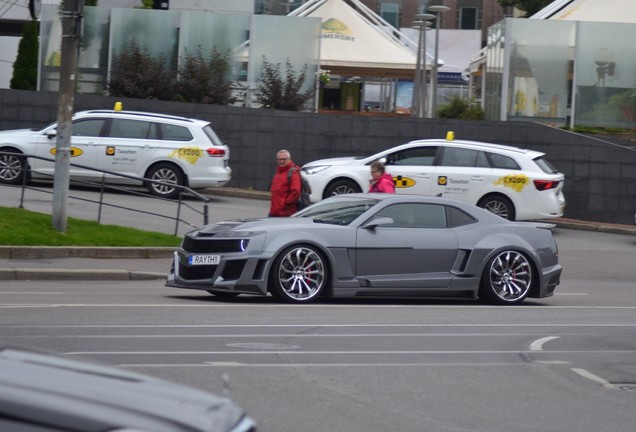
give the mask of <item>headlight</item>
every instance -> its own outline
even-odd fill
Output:
[[[309,175],[315,174],[328,168],[330,168],[330,165],[321,165],[319,166],[304,167],[303,166],[302,171]]]

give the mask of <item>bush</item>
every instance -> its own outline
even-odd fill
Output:
[[[13,66],[13,75],[10,84],[10,89],[33,90],[37,89],[38,46],[38,22],[34,20],[25,23],[23,30],[22,37],[19,43],[17,58]]]
[[[257,102],[265,108],[294,111],[300,111],[306,108],[307,103],[314,98],[314,90],[310,89],[302,93],[301,90],[306,80],[307,68],[306,64],[300,73],[296,74],[289,60],[286,61],[286,76],[284,82],[281,75],[280,64],[274,64],[267,61],[264,56],[261,70],[261,74],[255,94]]]
[[[469,100],[462,98],[459,96],[454,96],[450,103],[441,105],[438,110],[438,118],[447,118],[467,120],[484,120],[484,112],[480,105],[473,99]]]
[[[214,104],[226,105],[235,101],[231,96],[231,84],[228,78],[230,67],[229,59],[230,57],[229,51],[223,54],[214,47],[210,55],[210,61],[204,59],[199,48],[197,55],[193,55],[186,51],[182,62],[179,67],[178,88],[178,97],[181,101]]]
[[[174,72],[167,71],[165,67],[166,62],[165,56],[153,57],[145,50],[141,49],[134,39],[132,40],[127,50],[114,54],[109,85],[110,96],[115,96],[145,99],[175,100],[177,93],[176,81]]]

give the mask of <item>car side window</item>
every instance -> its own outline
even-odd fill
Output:
[[[108,137],[115,138],[142,139],[147,139],[148,137],[149,131],[151,124],[150,122],[125,119],[113,119]]]
[[[485,154],[483,151],[468,149],[449,147],[445,147],[443,153],[440,165],[444,166],[467,167],[481,167],[485,168],[489,167],[489,163]]]
[[[510,157],[494,153],[488,153],[488,157],[490,161],[493,168],[519,170],[521,169],[514,159],[510,158]]]
[[[432,166],[434,162],[438,147],[432,146],[428,146],[426,147],[417,147],[403,150],[387,155],[385,165],[397,165],[401,166],[405,165],[418,166]]]
[[[193,137],[190,131],[186,127],[168,124],[162,124],[161,126],[163,135],[163,139],[167,140],[178,141],[192,141]]]
[[[447,206],[446,209],[446,214],[448,223],[448,227],[457,227],[474,223],[477,221],[474,218],[463,211],[455,207]]]
[[[447,222],[445,206],[436,204],[405,203],[403,204],[397,204],[387,207],[376,214],[376,217],[391,217],[394,221],[393,227],[408,228],[446,228]]]
[[[106,121],[105,119],[82,119],[75,121],[72,125],[72,136],[99,137]]]

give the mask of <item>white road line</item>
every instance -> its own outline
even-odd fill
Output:
[[[549,336],[537,340],[531,343],[529,347],[530,351],[542,351],[543,349],[543,344],[552,340],[557,339],[560,337],[558,336]]]
[[[42,328],[46,329],[55,328],[97,328],[101,329],[112,328],[150,328],[154,329],[163,328],[177,328],[181,329],[196,328],[289,328],[296,328],[300,329],[313,328],[397,328],[403,327],[406,328],[463,328],[467,327],[474,328],[478,327],[491,328],[498,328],[502,327],[509,328],[521,327],[526,328],[539,328],[548,327],[567,328],[571,327],[576,328],[586,327],[595,328],[609,328],[616,327],[623,328],[636,327],[636,323],[632,324],[614,323],[616,324],[601,324],[579,323],[566,324],[558,323],[553,324],[547,323],[535,324],[527,323],[510,324],[480,323],[448,324],[422,323],[380,324],[339,324],[317,323],[305,323],[303,324],[175,324],[123,324],[113,325],[109,324],[71,325],[2,325],[3,328]]]
[[[593,381],[603,386],[604,388],[613,389],[616,387],[608,381],[581,368],[571,368],[572,371],[585,378]]]
[[[536,352],[517,350],[484,350],[480,351],[472,350],[450,350],[438,351],[422,350],[408,351],[410,350],[397,351],[393,350],[389,351],[304,351],[282,350],[264,350],[254,351],[158,351],[95,351],[67,352],[63,355],[269,355],[273,354],[298,355],[348,355],[357,354],[374,355],[417,354],[527,354],[531,353],[536,354]],[[636,353],[636,350],[591,351],[550,351],[549,354],[596,354],[601,353],[624,354]]]
[[[291,364],[285,363],[249,363],[227,362],[206,362],[200,363],[150,364],[117,364],[116,366],[128,369],[141,368],[155,368],[186,367],[196,368],[205,367],[283,367],[287,368],[292,367],[326,367],[330,368],[337,367],[417,367],[425,366],[464,367],[468,366],[475,367],[488,366],[486,367],[501,366],[527,366],[527,363],[506,363],[502,362],[492,363],[435,363],[431,362],[413,363],[314,363],[295,363]]]

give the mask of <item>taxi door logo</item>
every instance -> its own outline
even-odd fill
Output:
[[[512,175],[508,175],[501,177],[492,183],[496,186],[502,185],[513,190],[517,192],[521,192],[530,182],[530,180],[528,176],[524,174],[516,174]]]
[[[393,181],[396,188],[408,188],[414,186],[416,183],[413,179],[399,175],[394,177],[393,176]]]
[[[116,148],[112,146],[108,146],[107,148],[106,146],[105,152],[106,156],[114,156],[116,152]]]
[[[446,186],[448,182],[448,180],[447,176],[439,176],[438,179],[438,185],[442,186]]]
[[[70,147],[70,157],[77,157],[82,155],[83,153],[83,151],[79,148],[74,147]],[[56,148],[52,148],[50,151],[50,152],[52,155],[56,155],[57,150]]]

